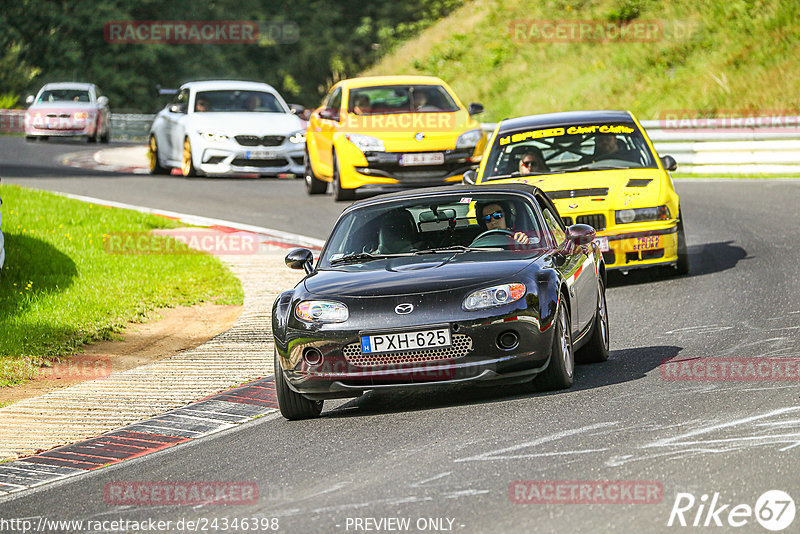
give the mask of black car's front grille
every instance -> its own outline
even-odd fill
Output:
[[[577,217],[577,223],[590,225],[598,231],[602,230],[606,228],[606,222],[605,215],[601,214],[592,214],[590,215],[582,215]]]
[[[283,158],[269,159],[257,159],[235,158],[231,163],[231,165],[243,167],[282,167],[287,165],[287,160]]]
[[[241,145],[244,146],[280,146],[284,141],[286,136],[275,136],[271,135],[262,137],[251,135],[238,135],[233,138]]]
[[[583,197],[602,197],[608,195],[609,189],[607,188],[588,188],[586,189],[574,189],[546,192],[546,195],[552,199],[576,198]]]
[[[361,343],[353,343],[344,347],[343,351],[345,358],[350,364],[361,367],[368,367],[428,362],[453,359],[465,356],[472,350],[472,340],[469,336],[462,334],[452,334],[452,346],[431,349],[411,350],[412,351],[371,354],[363,354],[361,350]]]

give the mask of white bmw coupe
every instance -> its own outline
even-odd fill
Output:
[[[305,124],[286,103],[276,90],[268,84],[242,81],[202,81],[183,84],[171,103],[158,113],[150,129],[149,140],[150,170],[152,174],[165,174],[178,167],[184,176],[240,174],[257,174],[263,176],[301,176],[304,168]]]

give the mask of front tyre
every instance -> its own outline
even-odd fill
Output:
[[[685,234],[681,218],[679,220],[677,226],[677,252],[678,260],[676,266],[676,274],[680,276],[689,274],[689,266],[690,268],[688,249],[686,242]]]
[[[181,170],[184,177],[192,177],[197,176],[197,171],[194,165],[193,160],[192,150],[191,143],[187,136],[184,141],[184,145],[183,149]]]
[[[557,319],[554,324],[555,329],[549,364],[544,372],[540,373],[538,377],[534,379],[534,385],[544,391],[563,389],[571,387],[573,383],[574,365],[574,356],[571,337],[570,321],[566,304],[563,299],[558,311]]]
[[[287,420],[298,420],[314,418],[318,417],[321,412],[323,405],[323,401],[312,401],[297,393],[290,389],[284,378],[276,350],[274,358],[274,377],[279,407],[281,413]]]
[[[151,135],[149,141],[149,147],[148,156],[150,173],[155,175],[168,174],[169,170],[161,165],[159,158],[158,146],[155,135]]]
[[[599,293],[599,298],[593,326],[593,333],[586,345],[576,352],[575,359],[581,363],[597,363],[607,361],[610,355],[609,346],[609,330],[606,299],[604,285],[602,279],[598,279]]]
[[[327,192],[328,187],[328,183],[318,178],[315,174],[312,167],[307,146],[304,155],[304,164],[305,168],[304,173],[304,177],[306,188],[308,195],[323,194]]]
[[[337,201],[346,201],[353,200],[355,196],[353,189],[343,189],[341,183],[341,175],[337,157],[335,151],[332,156],[333,178],[333,189],[334,199]]]

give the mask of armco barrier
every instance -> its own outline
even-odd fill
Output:
[[[800,116],[784,117],[752,117],[715,122],[708,121],[700,128],[695,126],[699,121],[686,121],[686,127],[681,121],[659,120],[640,121],[654,144],[659,155],[672,155],[678,163],[680,172],[704,174],[800,174]],[[112,113],[111,118],[111,136],[113,140],[145,141],[155,114],[132,114]],[[0,110],[0,133],[10,132],[23,133],[24,110]],[[483,129],[490,133],[494,130],[496,123],[482,123]]]
[[[112,113],[110,118],[111,128],[111,137],[113,140],[128,141],[142,141],[146,140],[149,130],[155,116],[154,114],[140,114]],[[0,133],[20,133],[24,132],[24,110],[5,110],[0,110]]]
[[[758,118],[748,117],[741,120],[729,119],[715,124],[710,120],[701,127],[671,127],[670,121],[654,120],[641,121],[660,156],[671,154],[679,164],[678,172],[705,174],[800,174],[800,117],[780,117]],[[495,129],[497,123],[483,123],[482,127],[489,133]],[[749,124],[761,124],[754,127]]]

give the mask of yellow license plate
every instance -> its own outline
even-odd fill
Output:
[[[646,236],[644,237],[638,237],[629,240],[630,250],[635,251],[649,250],[662,248],[661,240],[661,236]]]

